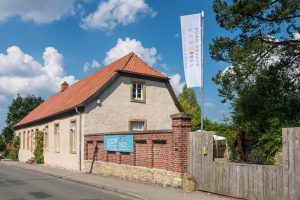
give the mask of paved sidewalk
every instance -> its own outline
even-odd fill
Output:
[[[114,178],[76,172],[51,167],[42,165],[33,165],[12,161],[1,161],[0,164],[4,164],[29,170],[47,174],[64,179],[73,181],[97,187],[103,189],[134,197],[146,200],[176,200],[174,199],[183,200],[193,200],[197,199],[206,200],[231,200],[236,198],[226,197],[214,194],[204,192],[200,192],[186,193],[179,189],[175,189],[171,188],[161,187],[154,185],[122,180]]]

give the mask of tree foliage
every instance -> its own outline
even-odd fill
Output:
[[[12,141],[13,137],[13,132],[12,127],[16,124],[22,119],[30,112],[43,102],[43,99],[40,97],[36,97],[32,95],[27,96],[23,97],[18,94],[15,99],[13,99],[12,103],[9,105],[6,120],[6,126],[2,131],[2,135],[4,136],[5,140],[7,143]]]
[[[233,123],[240,130],[246,131],[247,143],[248,150],[254,149],[258,154],[264,156],[269,160],[280,148],[281,142],[281,128],[289,126],[300,126],[300,120],[300,32],[299,26],[300,10],[300,0],[249,0],[241,1],[233,0],[229,1],[225,0],[215,0],[213,7],[216,14],[216,19],[221,27],[232,32],[232,37],[219,37],[215,38],[210,46],[210,51],[211,57],[217,61],[224,61],[232,64],[232,66],[219,73],[212,79],[220,86],[219,91],[219,95],[223,97],[223,102],[227,101],[231,101],[233,110]]]
[[[228,144],[229,148],[234,149],[235,149],[235,147],[234,145],[236,140],[237,134],[238,133],[235,126],[227,121],[226,121],[223,123],[214,123],[208,119],[205,119],[204,122],[204,129],[207,131],[212,131],[216,133],[218,135],[226,137]]]
[[[18,95],[17,96],[8,107],[8,111],[7,115],[6,124],[11,127],[17,123],[22,119],[30,112],[43,102],[43,99],[40,97],[35,97],[34,95],[30,95],[25,97]]]
[[[214,0],[213,7],[216,14],[216,20],[221,27],[232,32],[237,33],[235,37],[217,37],[210,46],[213,59],[230,62],[234,64],[252,60],[256,61],[268,55],[268,51],[266,49],[270,50],[277,47],[289,48],[300,51],[300,41],[295,38],[295,34],[299,33],[300,1],[298,0],[245,0],[241,1],[235,0]]]
[[[6,149],[6,145],[4,140],[1,136],[0,139],[0,152],[2,152]]]
[[[200,109],[199,105],[197,103],[196,95],[193,89],[189,88],[185,85],[181,94],[179,94],[178,99],[179,102],[183,109],[185,113],[190,114],[192,117],[192,122],[191,120],[192,126],[192,131],[195,131],[200,129],[201,128]]]
[[[36,136],[37,138],[36,137],[37,144],[36,144],[34,152],[35,160],[37,164],[43,164],[44,162],[44,153],[43,155],[44,151],[44,132],[40,131],[38,131]]]

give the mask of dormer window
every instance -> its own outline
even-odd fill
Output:
[[[132,86],[131,89],[132,87],[131,96],[131,100],[137,102],[145,102],[145,86],[143,82],[132,82]]]

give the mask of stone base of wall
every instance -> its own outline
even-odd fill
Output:
[[[163,186],[168,186],[172,187],[181,188],[182,186],[183,174],[181,173],[175,172],[159,169],[142,167],[111,163],[98,161],[94,161],[92,171],[92,173],[107,176],[111,176],[127,180],[136,181],[155,184]],[[90,172],[91,166],[92,161],[84,161],[84,169],[86,172]]]

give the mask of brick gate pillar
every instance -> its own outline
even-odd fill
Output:
[[[172,151],[170,160],[171,164],[170,170],[173,171],[183,173],[187,171],[187,166],[188,144],[188,133],[191,132],[191,116],[187,114],[183,113],[179,113],[177,114],[171,115],[172,121],[172,138],[173,136],[172,145]]]

